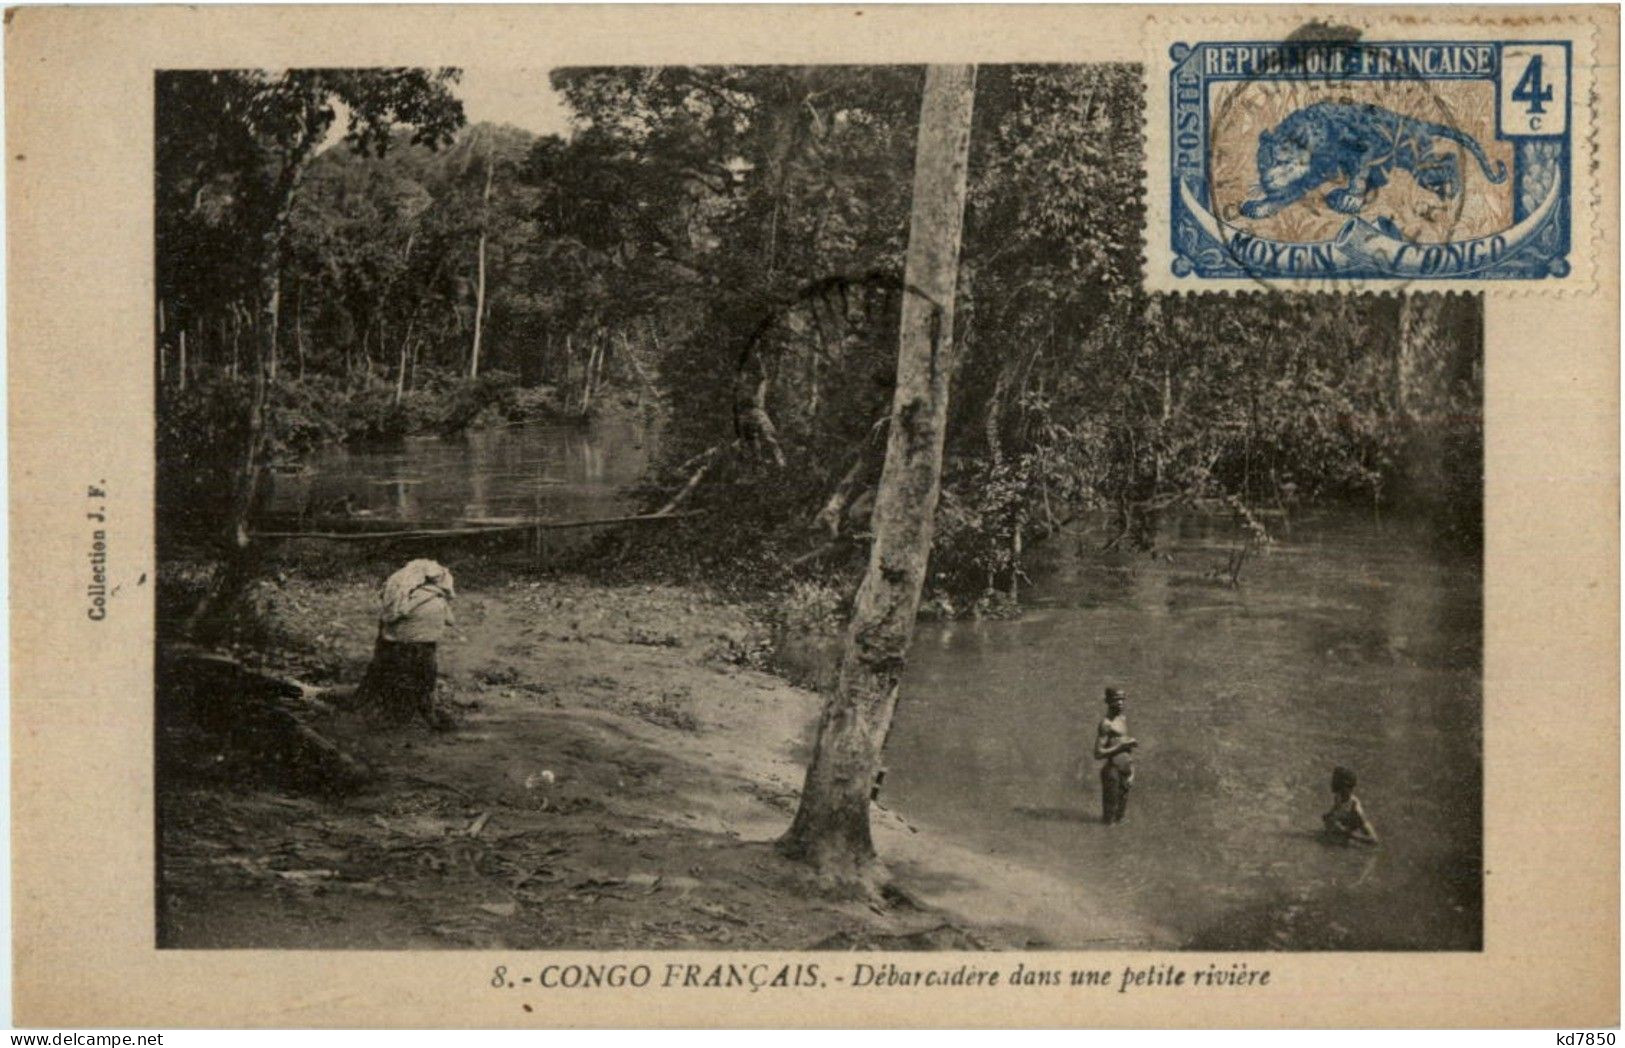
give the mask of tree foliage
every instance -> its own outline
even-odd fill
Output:
[[[551,77],[575,116],[570,135],[538,137],[506,126],[462,127],[449,70],[163,73],[158,84],[158,251],[164,397],[210,401],[177,408],[173,417],[223,420],[222,397],[249,413],[263,367],[270,456],[294,455],[315,442],[454,428],[538,392],[557,410],[586,411],[617,383],[663,399],[669,408],[649,504],[706,510],[701,522],[639,547],[663,563],[764,578],[853,576],[865,561],[894,373],[921,69],[913,66],[565,68]],[[956,606],[1013,590],[1032,544],[1085,512],[1117,520],[1108,542],[1151,544],[1158,511],[1195,502],[1239,513],[1310,498],[1439,502],[1462,538],[1477,534],[1478,300],[1461,297],[1147,296],[1141,282],[1143,100],[1134,66],[983,66],[978,76],[955,336],[956,367],[931,587]],[[469,383],[482,236],[486,276],[478,383]],[[161,450],[161,464],[195,477],[193,457]],[[266,313],[267,266],[274,263],[275,313]],[[298,192],[278,197],[293,162]]]
[[[445,144],[463,121],[461,104],[448,89],[458,79],[455,70],[393,69],[310,69],[283,71],[166,71],[158,75],[155,143],[158,294],[166,309],[165,331],[183,329],[188,322],[203,323],[252,297],[261,267],[279,264],[287,214],[309,162],[343,118],[339,138],[359,155],[385,156],[404,125],[409,142],[433,149]]]
[[[1395,305],[1383,299],[1281,295],[1148,297],[1141,285],[1142,102],[1135,68],[1102,65],[984,67],[979,78],[967,223],[960,275],[959,350],[933,584],[957,603],[1013,588],[1025,548],[1085,511],[1108,510],[1120,522],[1118,540],[1151,545],[1156,512],[1190,502],[1226,506],[1254,524],[1248,507],[1313,498],[1387,499],[1418,469],[1417,417],[1400,416],[1396,375],[1404,341]],[[678,333],[659,361],[673,409],[662,489],[708,511],[703,544],[676,538],[688,557],[721,570],[855,571],[867,553],[867,511],[878,474],[901,284],[900,253],[920,74],[912,68],[575,69],[555,76],[582,125],[559,159],[591,156],[590,174],[558,187],[557,213],[572,215],[605,280]],[[1478,416],[1474,336],[1475,301],[1459,299],[1456,320],[1429,328],[1454,368],[1433,368],[1433,419]],[[1463,444],[1450,468],[1454,476],[1476,476],[1473,450]]]

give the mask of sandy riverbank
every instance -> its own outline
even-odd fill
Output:
[[[161,942],[174,947],[426,948],[981,948],[1167,945],[1167,936],[1100,907],[1086,888],[969,849],[877,808],[876,846],[907,894],[887,908],[831,897],[770,847],[792,815],[820,699],[758,668],[766,631],[740,608],[696,591],[564,581],[467,580],[460,603],[461,636],[441,646],[443,690],[460,723],[447,734],[416,727],[383,732],[334,713],[320,729],[366,759],[379,774],[372,786],[338,798],[281,791],[204,767],[163,785]],[[370,652],[374,582],[356,572],[353,578],[287,578],[264,594],[272,635],[244,656],[316,684],[354,683]]]

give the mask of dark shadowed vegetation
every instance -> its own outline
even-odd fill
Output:
[[[1024,551],[1083,513],[1107,513],[1116,522],[1107,542],[1150,545],[1157,513],[1192,505],[1234,515],[1243,527],[1260,528],[1257,510],[1331,499],[1391,508],[1403,492],[1460,541],[1476,541],[1479,483],[1478,301],[1466,297],[1147,296],[1139,289],[1141,105],[1132,67],[984,67],[978,81],[969,199],[959,277],[954,388],[930,588],[949,607],[1006,598],[1017,591]],[[676,569],[749,574],[758,581],[854,573],[868,553],[868,516],[883,454],[892,384],[919,72],[911,69],[720,69],[578,69],[557,76],[582,126],[560,157],[589,154],[595,169],[558,213],[580,216],[601,251],[594,264],[674,336],[657,360],[672,412],[654,506],[677,502],[709,512],[647,553]]]
[[[529,418],[580,415],[629,390],[665,405],[669,419],[648,506],[702,512],[619,553],[616,571],[715,575],[775,589],[796,578],[848,583],[865,559],[891,395],[921,71],[914,67],[577,68],[553,74],[576,117],[568,139],[463,122],[453,73],[406,70],[163,74],[159,94],[160,506],[191,530],[230,534],[261,486],[250,476],[332,441],[375,440]],[[1004,603],[1018,592],[1026,552],[1080,514],[1111,521],[1103,543],[1150,546],[1157,513],[1195,505],[1261,528],[1257,511],[1325,499],[1423,507],[1455,541],[1476,541],[1479,490],[1478,301],[1466,297],[1146,296],[1139,288],[1142,105],[1133,67],[985,67],[978,79],[944,483],[928,592],[945,609]]]

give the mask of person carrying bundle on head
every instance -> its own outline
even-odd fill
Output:
[[[455,592],[451,571],[431,559],[415,559],[389,577],[382,586],[375,654],[355,698],[358,708],[370,709],[391,720],[404,721],[420,716],[433,727],[443,729],[451,727],[451,717],[434,706],[434,696],[437,678],[437,647],[447,628],[456,624],[452,609]]]

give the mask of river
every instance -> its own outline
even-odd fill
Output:
[[[1075,535],[1040,546],[1019,619],[923,624],[918,631],[887,750],[884,801],[916,823],[1089,886],[1103,898],[1180,942],[1207,948],[1476,949],[1481,942],[1481,585],[1478,561],[1438,550],[1425,531],[1364,513],[1322,511],[1297,517],[1266,554],[1249,559],[1235,588],[1218,577],[1239,537],[1221,518],[1170,518],[1159,540],[1169,559],[1098,552]],[[585,425],[529,425],[370,449],[336,449],[316,459],[306,474],[277,478],[272,508],[298,511],[344,499],[376,515],[412,520],[520,516],[569,521],[616,515],[648,464],[653,435],[639,419],[612,418]],[[1089,754],[1106,684],[1128,690],[1130,731],[1142,742],[1127,823],[1107,828],[1099,820],[1099,779]],[[1360,796],[1384,841],[1379,849],[1327,846],[1316,835],[1335,764],[1357,770]]]
[[[582,423],[538,423],[477,430],[453,438],[419,437],[384,445],[331,448],[313,457],[302,473],[275,476],[268,508],[273,511],[317,514],[347,498],[353,511],[388,519],[439,521],[512,517],[567,521],[616,516],[631,506],[626,489],[641,480],[649,464],[654,435],[653,425],[637,414],[617,414]]]
[[[1226,522],[1194,517],[1169,521],[1159,540],[1173,562],[1052,544],[1018,619],[921,625],[916,637],[887,753],[886,801],[921,826],[945,829],[997,853],[1086,882],[1104,898],[1191,945],[1210,948],[1478,949],[1481,942],[1481,587],[1478,560],[1436,551],[1425,531],[1355,513],[1321,513],[1295,520],[1267,555],[1249,559],[1235,588],[1217,579],[1238,539]],[[1100,822],[1098,764],[1089,758],[1106,684],[1127,689],[1130,733],[1141,741],[1126,823],[1109,827]],[[1329,773],[1339,763],[1357,770],[1361,800],[1383,840],[1379,849],[1329,845],[1318,839],[1319,815],[1330,806]]]

